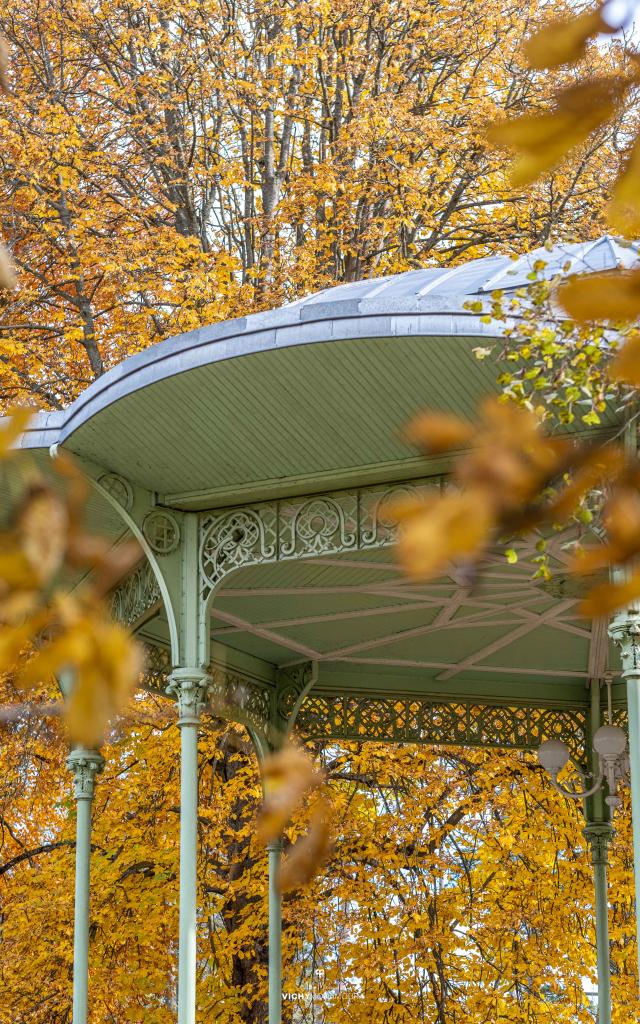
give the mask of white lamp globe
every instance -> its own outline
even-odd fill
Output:
[[[598,754],[604,758],[614,758],[620,756],[625,752],[627,745],[627,741],[625,733],[621,728],[610,725],[603,725],[596,732],[594,736],[593,743],[594,748]]]
[[[570,757],[570,753],[569,749],[565,743],[558,739],[550,739],[543,742],[538,750],[538,758],[541,765],[554,779],[568,762]]]

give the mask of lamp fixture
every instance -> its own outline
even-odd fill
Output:
[[[561,740],[552,738],[543,742],[538,749],[538,758],[541,765],[550,776],[552,784],[556,790],[569,799],[583,800],[593,795],[601,789],[606,781],[607,791],[605,801],[613,814],[622,802],[618,792],[619,785],[628,785],[630,777],[629,756],[627,746],[627,737],[623,729],[612,724],[611,677],[607,675],[606,680],[608,700],[607,724],[600,726],[593,737],[593,747],[598,759],[598,769],[591,787],[578,790],[569,788],[558,782],[557,777],[570,761],[570,751],[566,743]],[[583,788],[587,783],[587,775],[577,769]]]

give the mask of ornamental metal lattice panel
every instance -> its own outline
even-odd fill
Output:
[[[575,760],[580,763],[585,760],[587,717],[583,710],[550,709],[533,706],[505,706],[459,701],[445,702],[415,697],[359,697],[339,695],[309,695],[303,703],[296,724],[299,734],[310,739],[332,739],[365,740],[522,749],[534,749],[545,739],[556,737],[566,741]]]

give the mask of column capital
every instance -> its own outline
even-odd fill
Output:
[[[203,708],[206,701],[210,684],[210,676],[201,668],[181,667],[174,669],[171,673],[167,687],[167,692],[175,697],[178,705],[179,716],[178,721],[179,726],[198,726]]]
[[[623,669],[623,676],[627,677],[640,672],[640,609],[631,608],[618,613],[609,626],[609,636],[619,648]]]
[[[589,822],[583,830],[583,834],[590,846],[592,865],[607,865],[608,861],[608,854],[609,846],[614,836],[614,830],[610,823],[604,822]]]
[[[67,766],[73,775],[74,785],[74,799],[79,800],[92,800],[95,788],[95,776],[104,769],[105,760],[98,751],[81,747],[77,747],[72,750],[67,759]]]

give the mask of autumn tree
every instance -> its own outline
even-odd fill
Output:
[[[591,870],[584,843],[580,809],[553,793],[531,755],[407,746],[368,745],[331,745],[319,755],[329,775],[337,842],[332,860],[309,887],[286,897],[284,910],[285,1020],[292,1021],[420,1022],[424,1024],[491,1021],[591,1023],[583,979],[595,976]],[[93,1022],[167,1024],[174,1019],[178,855],[179,737],[172,708],[162,697],[138,696],[106,746],[106,766],[97,791],[94,821],[91,981]],[[0,1021],[69,1024],[73,891],[73,809],[64,759],[67,747],[58,727],[25,710],[3,731],[3,783],[0,791],[2,944]],[[266,856],[256,847],[255,818],[261,800],[257,766],[244,731],[207,718],[200,748],[200,825],[199,1020],[237,1024],[266,1020]],[[618,818],[612,868],[612,930],[616,1024],[637,1020],[627,811]],[[6,683],[3,698],[16,702]]]
[[[503,157],[485,144],[484,124],[501,113],[545,108],[554,87],[523,60],[518,45],[542,6],[434,3],[178,3],[168,16],[151,4],[90,4],[82,0],[21,5],[11,0],[0,18],[11,48],[14,98],[1,109],[3,136],[0,205],[21,288],[5,298],[0,321],[2,399],[29,396],[55,409],[124,356],[172,333],[277,303],[326,285],[538,244],[556,236],[582,238],[600,229],[603,184],[615,170],[618,122],[603,127],[550,177],[525,194],[507,179]],[[332,788],[338,846],[324,875],[285,905],[285,961],[290,1019],[375,1021],[588,1021],[583,975],[592,970],[591,885],[577,813],[550,793],[527,756],[405,748],[394,754],[370,745],[322,750]],[[93,938],[94,1021],[164,1023],[173,1019],[177,879],[177,732],[160,698],[138,698],[110,738],[106,775],[96,806]],[[0,875],[3,951],[0,1020],[68,1024],[73,835],[63,736],[27,704],[4,724]],[[265,863],[253,837],[259,790],[255,761],[243,733],[213,720],[201,746],[201,1018],[239,1024],[265,1018]],[[619,1024],[634,1013],[628,890],[628,837],[619,838],[614,932]],[[625,54],[617,47],[589,51],[592,70],[624,70]]]
[[[46,407],[59,407],[108,367],[156,340],[212,321],[271,306],[334,283],[534,246],[554,237],[581,239],[600,230],[603,189],[617,166],[618,124],[604,128],[550,177],[527,192],[509,183],[503,155],[486,145],[484,125],[504,113],[545,107],[553,90],[547,75],[528,69],[519,46],[543,5],[412,2],[299,2],[274,5],[263,0],[211,0],[173,5],[170,18],[158,5],[55,0],[26,4],[10,0],[0,19],[10,46],[14,96],[0,107],[3,141],[0,167],[2,224],[19,272],[19,291],[5,298],[0,318],[1,387],[4,398],[29,395]],[[590,50],[592,69],[617,72],[626,57],[615,45],[605,53]]]

